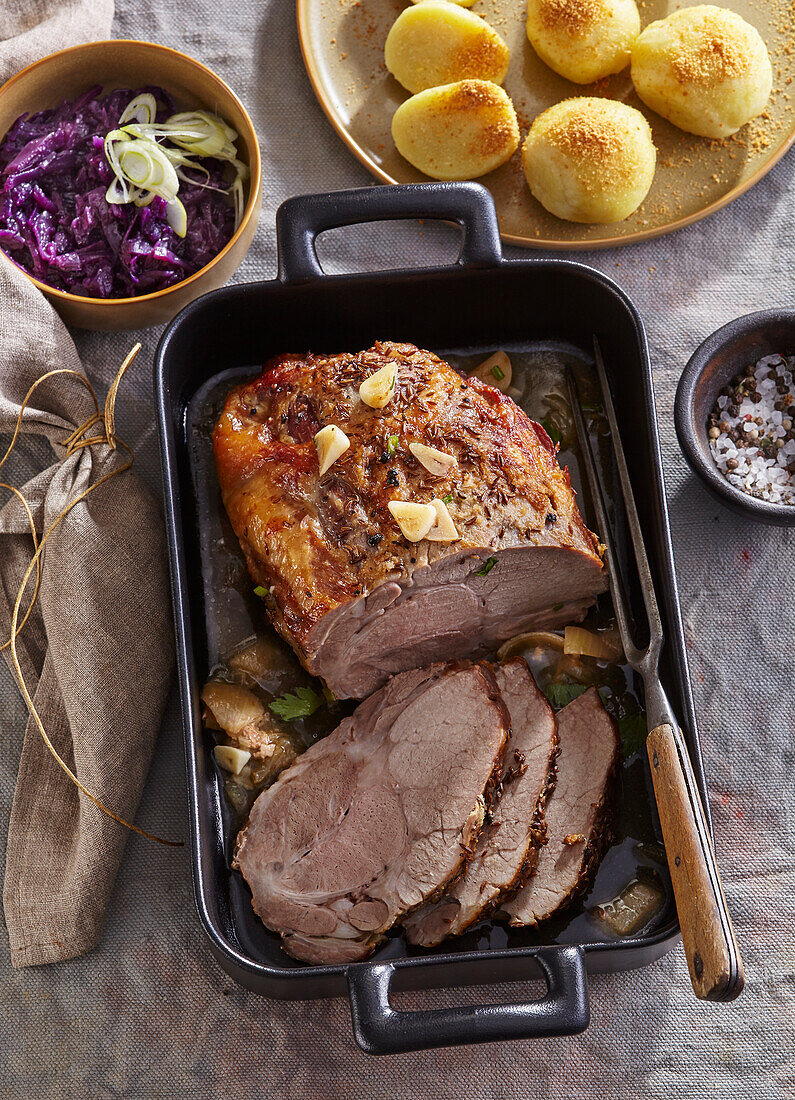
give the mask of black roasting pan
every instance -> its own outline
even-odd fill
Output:
[[[201,550],[203,511],[191,457],[191,401],[220,374],[255,373],[267,358],[284,351],[358,351],[381,339],[407,341],[442,353],[561,347],[590,361],[593,334],[598,336],[611,377],[617,410],[661,603],[666,639],[662,676],[687,738],[703,801],[707,802],[673,565],[647,343],[641,319],[629,298],[603,274],[575,262],[544,259],[504,260],[492,197],[478,184],[460,183],[379,187],[291,198],[277,213],[279,272],[276,279],[228,287],[208,294],[186,307],[166,329],[157,349],[155,379],[185,740],[193,870],[198,910],[216,959],[237,982],[268,997],[296,999],[349,995],[356,1042],[373,1054],[465,1043],[575,1033],[588,1026],[587,972],[610,972],[648,965],[674,946],[680,933],[671,896],[662,922],[651,933],[616,941],[580,922],[537,930],[467,935],[430,953],[407,948],[400,937],[392,938],[368,961],[348,966],[304,965],[291,960],[252,914],[247,889],[228,863],[233,838],[225,834],[223,794],[200,717],[199,692],[212,660],[207,641],[208,604],[212,602]],[[457,222],[464,232],[459,262],[446,267],[328,276],[318,264],[314,240],[325,230],[374,220],[429,218]],[[520,1003],[484,1004],[412,1012],[393,1009],[389,994],[400,990],[540,979],[546,984],[539,999],[526,987],[517,987]]]

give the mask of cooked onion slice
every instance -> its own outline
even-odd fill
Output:
[[[323,476],[334,462],[350,447],[350,441],[346,434],[337,425],[327,425],[314,435],[314,443],[318,454],[319,464],[319,476]]]
[[[237,740],[248,728],[255,727],[267,717],[264,705],[253,692],[239,685],[220,681],[211,681],[205,685],[200,697],[220,728],[232,738]]]
[[[597,918],[603,920],[617,936],[631,936],[649,923],[663,907],[665,896],[661,885],[653,877],[632,880],[613,901],[595,907],[592,912]]]
[[[475,370],[470,373],[470,377],[477,377],[482,381],[498,389],[502,392],[507,392],[510,386],[512,377],[512,364],[506,352],[501,350],[496,352],[480,364]]]
[[[411,542],[418,542],[426,537],[437,520],[437,511],[432,505],[393,500],[388,503],[388,507],[405,538]]]
[[[579,626],[565,626],[564,647],[564,654],[578,656],[587,656],[602,660],[616,660],[622,656],[622,648],[620,642],[616,636],[608,634],[598,634]]]
[[[428,472],[438,477],[445,476],[457,463],[455,456],[418,442],[410,442],[409,449],[412,454]]]
[[[499,649],[497,653],[498,660],[503,661],[523,650],[540,647],[554,649],[562,652],[564,647],[564,637],[558,634],[546,631],[536,631],[517,635],[505,642]]]

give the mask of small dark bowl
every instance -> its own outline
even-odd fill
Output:
[[[769,354],[795,355],[795,309],[773,309],[749,314],[733,320],[709,336],[695,351],[684,370],[677,389],[674,413],[677,436],[688,463],[715,497],[738,513],[778,526],[795,525],[795,505],[775,504],[750,496],[732,485],[716,467],[709,446],[706,423],[720,390],[747,366]]]

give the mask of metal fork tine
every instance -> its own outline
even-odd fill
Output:
[[[607,416],[611,439],[621,483],[627,519],[633,544],[649,626],[651,639],[662,643],[662,625],[652,577],[622,442],[611,392],[598,339],[594,336],[593,344],[595,361],[601,388],[604,408]]]
[[[630,616],[619,575],[606,502],[582,408],[574,372],[568,371],[568,381],[573,418],[580,443],[583,462],[592,497],[601,538],[606,548],[605,554],[610,588],[616,618],[625,654],[630,664],[634,666],[642,657],[634,641]]]

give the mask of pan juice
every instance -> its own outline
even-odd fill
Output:
[[[254,593],[244,558],[222,504],[212,453],[212,431],[230,387],[261,372],[261,365],[221,372],[197,391],[187,411],[186,424],[200,548],[201,598],[206,637],[198,640],[197,662],[207,677],[244,683],[268,705],[279,694],[305,684],[322,697],[323,685],[309,678],[290,649],[270,626],[261,600]],[[617,935],[599,913],[599,906],[608,907],[633,883],[649,883],[659,896],[659,903],[634,934],[648,935],[670,926],[676,915],[652,791],[641,720],[619,721],[623,748],[615,782],[613,835],[590,888],[561,913],[535,929],[510,929],[498,920],[488,920],[432,950],[440,952],[553,944],[616,942]],[[589,358],[577,345],[551,342],[520,348],[505,345],[513,370],[507,393],[535,420],[542,424],[559,448],[558,461],[568,468],[585,523],[595,531],[590,495],[580,468],[579,447],[570,412],[567,371],[575,375],[594,441],[604,440],[606,427],[599,410],[598,383]],[[577,685],[598,685],[608,708],[618,715],[642,712],[642,687],[628,665],[583,658],[562,663],[560,651],[534,645],[518,652],[526,659],[541,689],[549,692],[551,683],[577,690]],[[241,785],[216,765],[218,813],[224,849],[230,863],[237,835],[260,788]],[[354,701],[324,701],[312,715],[290,722],[290,734],[306,747],[333,730],[356,705]],[[256,639],[267,639],[275,667],[243,682],[229,659]],[[467,375],[498,348],[433,350]],[[605,592],[581,625],[600,631],[613,623],[611,597]],[[397,929],[375,953],[374,958],[427,954],[425,949],[407,946]],[[621,500],[617,479],[607,480],[612,502]],[[617,543],[625,572],[624,535],[619,529]],[[604,462],[608,462],[609,447],[598,446]],[[212,751],[212,733],[205,731],[207,750]]]

